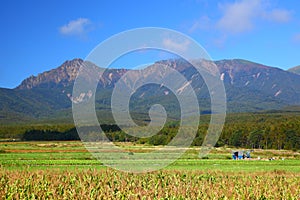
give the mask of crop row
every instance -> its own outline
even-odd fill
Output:
[[[141,174],[136,174],[120,172],[108,169],[104,170],[61,171],[56,170],[48,171],[8,171],[1,168],[0,175],[0,196],[4,199],[300,199],[300,179],[299,174],[280,171],[276,171],[264,173],[255,172],[255,173],[212,172],[190,171],[166,170],[157,172]]]

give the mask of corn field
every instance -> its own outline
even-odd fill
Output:
[[[134,174],[115,171],[110,169],[100,170],[75,170],[69,171],[53,170],[44,171],[40,170],[32,171],[10,171],[2,169],[0,173],[0,195],[2,199],[300,199],[300,179],[299,174],[284,171],[264,172],[255,172],[248,174],[244,172],[239,173],[227,172],[206,172],[193,170],[189,171],[177,170],[166,170],[157,172],[142,174]]]

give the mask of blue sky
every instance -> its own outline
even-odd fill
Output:
[[[245,59],[271,66],[286,69],[300,64],[300,1],[296,0],[283,1],[279,0],[222,0],[218,1],[210,0],[154,0],[150,1],[138,0],[125,1],[107,0],[90,1],[52,0],[29,0],[25,1],[5,0],[1,2],[0,23],[1,33],[0,42],[1,46],[0,51],[0,72],[1,76],[0,87],[14,88],[24,79],[31,75],[36,75],[44,71],[57,67],[65,61],[75,58],[85,58],[96,45],[113,35],[126,30],[141,27],[160,27],[172,29],[186,34],[194,39],[205,48],[213,60],[239,58]]]

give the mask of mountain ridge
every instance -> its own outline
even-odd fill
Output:
[[[241,59],[226,59],[217,61],[206,61],[205,65],[208,69],[210,64],[215,64],[218,68],[220,72],[220,78],[224,83],[226,91],[228,108],[229,112],[248,112],[272,109],[279,109],[286,106],[295,105],[300,105],[300,75],[291,72],[249,61]],[[73,85],[79,69],[84,62],[81,58],[66,61],[57,68],[41,73],[36,76],[32,76],[22,81],[20,85],[13,89],[0,88],[0,118],[8,118],[14,115],[26,116],[36,118],[43,117],[47,119],[53,116],[57,116],[65,112],[71,114],[72,93]],[[167,65],[177,70],[184,75],[195,89],[201,106],[205,112],[209,112],[209,94],[204,81],[189,62],[179,59],[169,59],[155,62],[154,65],[163,64]],[[169,111],[176,113],[179,108],[175,105],[177,101],[170,97],[170,92],[167,88],[153,87],[144,87],[134,95],[132,106],[133,111],[137,113],[144,113],[149,106],[144,106],[152,103],[158,99],[158,103],[164,103],[165,106],[169,107]],[[96,108],[99,110],[109,110],[110,104],[109,99],[115,84],[129,69],[109,69],[104,72],[98,85],[96,97]]]
[[[293,67],[289,69],[288,70],[288,71],[293,73],[298,74],[300,75],[300,65],[298,66]]]
[[[18,89],[31,89],[41,84],[46,84],[52,82],[66,86],[68,82],[74,81],[78,73],[80,67],[84,61],[83,60],[79,58],[75,58],[75,59],[66,61],[60,66],[54,69],[41,73],[36,76],[31,76],[23,80],[20,85],[15,88]]]

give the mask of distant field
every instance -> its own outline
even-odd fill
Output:
[[[202,159],[198,157],[199,148],[191,148],[179,159],[164,169],[155,172],[140,174],[135,174],[116,171],[106,167],[99,161],[93,158],[79,141],[70,142],[0,142],[0,197],[4,199],[33,199],[38,198],[63,199],[93,199],[97,198],[118,199],[158,199],[162,198],[173,199],[215,199],[300,199],[300,152],[280,150],[255,150],[252,154],[253,160],[231,160],[231,148],[214,148],[210,154]],[[148,151],[158,147],[118,143],[132,153]],[[256,160],[258,156],[262,160]],[[271,157],[276,159],[269,161]]]
[[[77,141],[65,142],[4,142],[0,143],[0,165],[2,169],[13,169],[20,170],[25,169],[29,170],[54,168],[65,169],[85,169],[94,168],[101,169],[105,168],[100,161],[96,160],[84,147],[81,142]],[[265,171],[282,170],[300,173],[300,153],[291,151],[282,150],[278,151],[274,150],[255,150],[252,154],[253,160],[243,160],[235,161],[231,159],[231,148],[217,148],[211,151],[205,158],[198,158],[199,148],[193,147],[186,151],[186,153],[173,163],[166,168],[169,169],[192,170],[202,170],[235,171]],[[120,143],[121,146],[131,152],[142,152],[157,148],[153,146],[135,145]],[[276,160],[269,161],[272,156]],[[257,156],[261,158],[261,160],[256,160]]]

